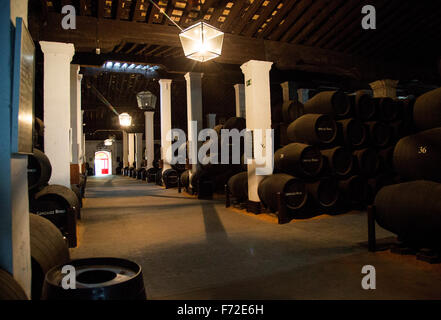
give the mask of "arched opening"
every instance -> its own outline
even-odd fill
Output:
[[[97,151],[95,154],[95,175],[98,176],[104,176],[111,175],[112,173],[112,167],[111,169],[112,164],[111,157],[111,153],[107,151]]]

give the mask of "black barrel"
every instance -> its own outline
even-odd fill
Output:
[[[40,187],[47,185],[49,180],[51,176],[52,169],[51,164],[47,156],[42,152],[34,147],[33,154],[28,156],[28,166],[27,170],[28,182],[28,186],[29,190],[37,189]]]
[[[409,124],[402,120],[398,120],[393,122],[392,121],[389,125],[392,133],[392,138],[394,142],[395,142],[409,134],[410,130]]]
[[[355,92],[354,99],[354,111],[356,116],[359,120],[363,122],[368,121],[374,119],[376,112],[375,106],[373,100],[371,96],[368,92],[362,90]]]
[[[358,148],[364,145],[366,141],[367,137],[367,133],[366,126],[358,120],[352,119],[341,120],[337,121],[337,125],[341,143],[346,145],[352,148]]]
[[[429,130],[423,131],[417,134],[406,137],[402,139],[396,144],[393,156],[393,160],[394,166],[398,174],[403,177],[412,180],[417,180],[421,179],[441,182],[441,172],[440,168],[441,158],[441,128],[435,128]]]
[[[379,169],[380,161],[378,154],[376,150],[372,148],[365,148],[367,149],[358,150],[353,153],[356,166],[356,169],[361,175],[369,177],[375,176]]]
[[[341,193],[343,202],[347,204],[363,205],[368,203],[369,195],[369,187],[366,179],[360,176],[353,176],[345,180],[339,181],[339,189]]]
[[[183,172],[180,177],[180,183],[182,187],[188,188],[190,183],[190,170],[187,170]]]
[[[129,167],[124,167],[123,170],[123,175],[125,176],[129,176]]]
[[[441,248],[441,184],[430,181],[419,180],[411,182],[386,186],[379,191],[375,199],[375,205],[376,209],[375,216],[376,220],[381,227],[398,235],[403,241],[431,248]]]
[[[413,114],[414,122],[417,128],[421,130],[431,129],[432,128],[441,127],[441,88],[439,88],[428,92],[418,97],[415,102],[413,110]]]
[[[377,114],[377,118],[382,121],[389,122],[397,119],[398,115],[398,106],[396,102],[391,98],[386,97],[384,98],[374,98],[373,100],[376,110]]]
[[[231,129],[236,129],[239,131],[240,131],[246,128],[246,122],[245,118],[239,117],[231,117],[223,124],[223,128],[221,129],[233,130]]]
[[[387,146],[392,142],[393,134],[391,127],[387,124],[382,122],[368,122],[366,123],[369,134],[370,141],[372,145],[379,147],[383,147]]]
[[[326,114],[335,116],[337,118],[344,118],[348,116],[350,112],[350,103],[347,95],[340,91],[325,91],[317,94],[312,98],[305,103],[304,106],[305,113],[322,114]]]
[[[71,184],[71,189],[76,195],[77,196],[80,207],[81,209],[82,207],[82,192],[80,186],[76,184]]]
[[[241,200],[247,200],[248,198],[248,173],[246,172],[242,172],[233,176],[228,180],[228,184],[229,190],[233,197],[240,201]]]
[[[353,157],[351,152],[347,149],[343,147],[337,147],[325,150],[321,150],[321,154],[323,155],[325,171],[340,176],[345,176],[351,172],[353,163]]]
[[[69,250],[61,232],[52,222],[40,216],[31,213],[29,217],[30,239],[31,258],[32,274],[31,281],[32,300],[39,300],[41,295],[45,274],[52,268],[57,265],[64,263],[68,263],[70,259]]]
[[[163,185],[162,174],[162,169],[158,169],[158,170],[155,175],[155,181],[156,185],[162,186]]]
[[[328,208],[333,206],[338,202],[339,194],[338,181],[330,177],[325,177],[316,182],[306,184],[306,188],[310,197],[310,199],[314,199],[317,205],[324,208]]]
[[[305,183],[299,179],[286,174],[274,174],[269,176],[268,176],[261,181],[258,187],[258,194],[261,202],[273,212],[278,211],[277,193],[284,193],[285,195],[286,205],[288,209],[293,210],[301,209],[305,204],[307,200],[307,193]]]
[[[390,173],[394,171],[393,160],[394,146],[387,148],[379,151],[378,154],[380,162],[380,170],[384,172],[388,172]]]
[[[145,168],[138,168],[140,169],[136,169],[136,179],[141,180],[142,180],[144,172],[145,172]]]
[[[42,150],[44,150],[44,124],[42,120],[37,117],[35,117],[33,135],[33,147]]]
[[[146,170],[146,180],[148,183],[152,183],[156,182],[156,175],[159,169],[153,167]]]
[[[167,169],[162,173],[162,177],[164,185],[166,188],[170,188],[177,187],[178,183],[179,176],[176,170],[172,169]]]
[[[29,298],[24,291],[24,290],[11,274],[5,270],[0,268],[0,301],[4,301],[19,300],[29,300]]]
[[[304,115],[304,106],[301,102],[293,100],[289,100],[291,101],[287,101],[283,102],[282,107],[282,115],[283,121],[287,124],[289,124],[294,121],[298,118]]]
[[[67,275],[62,270],[63,265],[59,265],[53,268],[47,273],[43,287],[42,298],[45,300],[146,300],[146,294],[143,279],[141,266],[134,262],[128,260],[116,258],[90,258],[86,259],[79,259],[70,261],[69,264],[75,268],[76,272],[76,289],[65,290],[62,286],[62,279]]]
[[[331,117],[327,115],[317,114],[307,114],[302,116],[290,124],[287,130],[287,134],[290,141],[295,142],[305,143],[312,144],[327,144],[331,143],[335,140],[337,133],[337,126],[335,122]]]
[[[276,151],[274,158],[274,167],[276,171],[290,174],[301,177],[315,177],[320,173],[323,163],[323,158],[318,148],[304,144],[298,143],[292,143]]]
[[[136,176],[136,169],[135,167],[131,167],[129,170],[129,177],[136,178],[137,174]]]
[[[48,219],[58,227],[62,233],[68,240],[70,247],[75,247],[77,242],[76,231],[76,220],[80,215],[80,206],[77,195],[70,189],[64,186],[58,185],[50,185],[45,187],[37,193],[35,194],[34,198],[30,199],[30,212],[31,212]]]

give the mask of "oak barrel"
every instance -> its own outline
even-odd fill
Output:
[[[307,199],[307,195],[305,183],[299,179],[284,173],[280,174],[275,174],[268,176],[261,181],[258,187],[258,194],[261,202],[273,212],[278,211],[277,193],[284,193],[285,195],[286,205],[289,210],[296,210],[302,208],[305,204]]]
[[[241,200],[246,200],[248,197],[248,174],[246,171],[237,174],[231,177],[228,181],[228,187],[230,192],[236,199]]]
[[[399,175],[405,178],[413,180],[417,180],[421,179],[441,182],[441,172],[440,168],[441,158],[441,128],[434,128],[400,139],[395,147],[393,157],[393,163],[396,170]]]
[[[322,114],[334,115],[337,118],[343,118],[349,115],[350,111],[350,103],[347,95],[340,91],[325,91],[317,94],[312,98],[305,103],[304,106],[305,113]]]
[[[441,88],[437,88],[422,95],[417,98],[414,105],[413,112],[414,123],[418,129],[423,130],[429,129],[437,127],[441,127]]]
[[[441,184],[430,181],[419,180],[405,183],[386,186],[379,191],[375,199],[375,208],[376,206],[375,218],[379,225],[385,229],[398,235],[402,240],[423,246],[440,248],[441,244]]]
[[[334,206],[338,200],[339,196],[338,181],[330,177],[325,177],[316,182],[311,183],[307,183],[306,186],[308,193],[311,197],[310,198],[314,199],[316,203],[320,206],[324,208],[328,208]]]
[[[276,151],[274,157],[274,167],[276,171],[290,174],[301,177],[313,177],[318,175],[322,169],[323,159],[319,149],[309,145],[298,143],[292,143]]]
[[[290,141],[295,142],[305,143],[312,144],[327,144],[332,143],[335,139],[337,135],[337,126],[334,120],[330,116],[321,114],[306,114],[297,119],[288,126],[287,133],[288,137]]]
[[[47,185],[49,180],[51,176],[52,169],[51,164],[47,156],[41,151],[35,148],[34,147],[33,154],[28,155],[28,165],[27,170],[28,182],[28,186],[29,190],[36,189],[43,186]]]
[[[336,147],[331,149],[321,150],[322,155],[323,155],[325,171],[335,174],[339,176],[344,176],[348,174],[352,169],[353,161],[353,157],[351,152],[347,149],[343,147]]]

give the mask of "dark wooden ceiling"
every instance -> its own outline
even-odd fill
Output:
[[[369,81],[384,77],[389,77],[406,81],[417,79],[431,84],[440,80],[436,64],[440,56],[441,36],[441,6],[438,1],[363,0],[154,0],[180,27],[185,28],[197,21],[203,20],[225,32],[223,56],[208,63],[200,64],[185,58],[178,37],[179,30],[147,0],[41,0],[30,2],[30,29],[34,39],[74,43],[76,52],[73,63],[83,65],[83,107],[86,111],[86,121],[97,122],[89,127],[96,129],[107,114],[111,119],[111,114],[87,87],[87,83],[94,84],[99,90],[118,110],[130,109],[139,123],[143,122],[143,113],[137,110],[135,96],[140,90],[149,90],[158,95],[158,78],[166,77],[175,79],[173,86],[173,108],[180,110],[174,120],[179,127],[184,127],[186,116],[185,84],[182,75],[189,71],[204,72],[204,111],[229,116],[234,114],[234,94],[232,84],[243,80],[239,65],[250,59],[274,61],[274,69],[283,71],[284,75],[273,78],[275,82],[283,80],[323,80],[328,76],[354,80],[365,87]],[[145,76],[126,73],[116,73],[99,67],[108,60],[158,64],[162,68],[155,74]],[[361,9],[366,4],[375,5],[377,12],[377,30],[363,30],[361,26]],[[61,30],[61,7],[68,4],[73,5],[77,13],[77,30]],[[101,49],[101,55],[94,54],[96,47]],[[276,101],[280,98],[280,90],[276,90]],[[87,72],[92,67],[98,68],[93,72]],[[293,71],[301,73],[287,73]]]

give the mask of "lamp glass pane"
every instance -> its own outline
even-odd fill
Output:
[[[203,22],[200,22],[184,30],[179,36],[183,47],[184,53],[188,58],[202,62],[210,60],[219,56],[221,53],[223,41],[224,33],[217,29]]]

